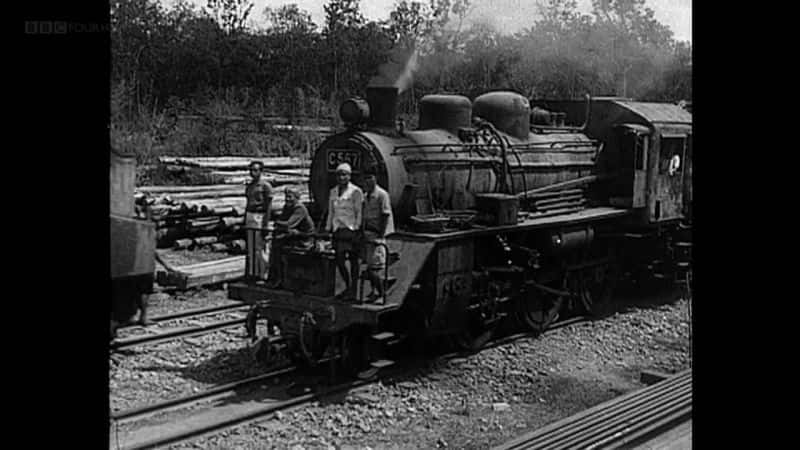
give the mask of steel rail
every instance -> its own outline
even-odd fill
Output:
[[[506,443],[496,448],[509,449],[535,448],[539,449],[554,448],[602,448],[613,443],[615,449],[620,444],[639,439],[655,430],[684,419],[691,414],[692,379],[690,369],[645,389],[629,393],[588,409],[578,414],[550,424],[528,435]]]
[[[646,439],[656,434],[661,430],[669,429],[687,421],[691,418],[692,410],[691,404],[681,409],[642,429],[635,431],[612,442],[603,443],[599,448],[608,449],[626,447],[646,441]]]
[[[191,337],[231,328],[244,324],[247,318],[239,318],[200,326],[181,329],[174,331],[151,335],[141,336],[112,341],[110,345],[111,350],[116,351],[123,349],[145,344],[154,344],[174,340],[181,338]]]
[[[246,305],[240,302],[236,302],[236,304],[209,307],[193,309],[171,314],[150,318],[151,322],[159,323],[178,319],[200,317],[216,313],[229,312],[235,312],[240,309],[250,308]],[[141,327],[141,325],[134,323],[128,323],[117,328],[120,329],[124,329],[136,327]]]
[[[284,375],[291,373],[297,370],[297,366],[290,366],[275,370],[265,374],[259,375],[236,381],[212,388],[202,392],[157,403],[129,409],[114,413],[110,416],[112,420],[120,422],[126,421],[151,415],[184,406],[190,406],[205,400],[212,400],[220,397],[238,389],[256,385],[265,381]]]
[[[604,410],[599,411],[600,416],[592,415],[586,417],[579,423],[572,424],[568,423],[554,429],[552,428],[545,432],[537,432],[532,435],[504,448],[512,449],[533,448],[561,448],[557,444],[563,445],[567,442],[593,435],[598,432],[602,432],[608,421],[612,421],[617,417],[631,410],[636,411],[637,408],[644,407],[650,402],[657,401],[658,398],[649,397],[638,399],[639,401],[632,405],[622,405],[622,411]]]
[[[227,417],[223,420],[208,425],[153,438],[121,448],[129,450],[152,448],[179,442],[258,419],[267,415],[318,399],[352,389],[376,383],[381,380],[417,369],[421,362],[411,366],[385,372],[377,379],[350,381],[324,390],[318,393],[305,394],[258,409]],[[297,370],[294,365],[265,374],[230,383],[196,394],[119,412],[110,417],[118,423],[142,417],[223,397],[240,388],[258,384],[268,379],[287,374]],[[503,337],[495,340],[483,349],[494,348],[527,337],[537,336],[535,332],[526,332]],[[551,325],[547,330],[560,328],[587,320],[584,316],[578,316]],[[464,356],[465,352],[457,352],[438,357],[436,362]],[[325,358],[321,363],[330,362],[338,357]]]
[[[135,450],[153,448],[184,441],[210,433],[242,424],[254,420],[259,419],[267,415],[288,409],[302,404],[307,403],[361,387],[377,383],[379,380],[358,380],[350,381],[326,388],[318,392],[299,395],[270,405],[226,417],[219,421],[190,429],[176,432],[167,435],[154,437],[131,445],[125,445],[118,447],[122,450]],[[398,373],[394,371],[385,375],[387,377]]]
[[[542,446],[573,436],[577,433],[582,433],[587,430],[591,431],[593,427],[603,424],[603,420],[612,418],[619,413],[615,408],[635,408],[655,399],[665,390],[669,391],[670,387],[662,387],[661,391],[647,392],[648,395],[620,398],[601,404],[599,409],[590,410],[591,414],[579,413],[580,419],[575,420],[576,415],[556,423],[560,426],[550,426],[535,433],[521,442],[522,446],[513,448],[526,448],[531,445]],[[637,394],[642,393],[637,390]]]
[[[558,442],[554,445],[544,448],[559,449],[599,445],[605,441],[611,441],[625,435],[632,430],[637,429],[648,424],[650,420],[658,420],[665,414],[670,414],[675,410],[691,406],[691,386],[682,391],[668,395],[656,402],[643,405],[630,411],[613,416],[609,421],[599,424],[597,428],[590,429]]]
[[[673,393],[675,389],[688,389],[691,393],[691,380],[686,380],[676,385],[660,386],[660,389],[645,392],[641,391],[636,391],[642,395],[626,398],[623,402],[615,403],[610,405],[606,404],[604,408],[591,415],[570,423],[550,433],[535,440],[536,443],[542,445],[548,444],[566,436],[571,438],[577,435],[581,435],[587,431],[591,432],[595,426],[603,426],[607,420],[612,420],[637,408],[646,406],[663,398],[668,397]]]

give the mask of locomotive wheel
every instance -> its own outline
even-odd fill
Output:
[[[468,313],[465,328],[451,336],[451,342],[459,349],[470,352],[476,352],[483,348],[493,336],[501,323],[501,314],[499,310],[500,307],[496,300],[496,297],[492,296],[485,299],[478,308]]]
[[[533,292],[529,298],[518,298],[516,303],[517,307],[517,318],[522,325],[537,333],[543,333],[558,317],[561,309],[564,303],[564,297],[542,292]]]
[[[603,316],[610,308],[610,301],[616,284],[617,278],[616,271],[613,264],[609,265],[602,265],[588,268],[580,272],[577,276],[577,291],[579,299],[578,305],[578,309],[589,315],[598,316]]]
[[[472,324],[468,326],[466,330],[456,334],[452,337],[452,342],[460,349],[470,352],[476,352],[483,348],[493,336],[498,324],[496,322],[495,324],[485,325]]]

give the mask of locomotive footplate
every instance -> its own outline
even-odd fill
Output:
[[[363,304],[338,301],[333,297],[321,297],[304,294],[299,295],[287,290],[274,289],[242,282],[229,284],[228,292],[229,298],[258,306],[260,316],[274,322],[283,329],[292,329],[291,318],[298,318],[304,314],[309,313],[313,315],[316,323],[315,328],[324,333],[333,333],[338,332],[354,324],[377,326],[380,314],[399,308],[398,304]],[[287,322],[281,327],[280,321]]]

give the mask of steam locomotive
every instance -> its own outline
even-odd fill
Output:
[[[228,285],[228,297],[253,304],[248,317],[248,330],[259,358],[268,360],[279,354],[310,364],[336,359],[340,366],[359,372],[379,369],[393,363],[385,358],[387,347],[404,339],[446,339],[466,349],[477,350],[487,342],[502,323],[513,323],[540,332],[560,316],[572,313],[600,313],[620,275],[689,280],[691,272],[691,208],[692,114],[676,105],[606,97],[535,105],[518,93],[504,91],[488,92],[473,100],[457,95],[427,95],[420,100],[418,129],[408,130],[396,114],[398,89],[390,87],[372,87],[363,98],[347,99],[339,110],[347,129],[324,140],[313,156],[310,175],[311,209],[321,223],[337,165],[345,161],[353,167],[353,183],[360,184],[359,174],[366,170],[377,171],[377,183],[390,193],[397,231],[387,238],[389,255],[382,278],[388,290],[384,304],[363,303],[363,282],[356,303],[336,300],[345,284],[336,270],[334,253],[324,244],[284,251],[282,262],[285,266],[281,289],[270,289],[257,283],[239,282]]]
[[[110,235],[111,307],[110,338],[114,339],[116,328],[121,324],[129,321],[136,313],[141,295],[152,292],[154,280],[156,232],[155,223],[150,220],[140,219],[136,217],[134,200],[135,178],[135,158],[119,152],[112,147],[110,151],[109,168],[110,172],[110,211],[109,215],[110,227]]]

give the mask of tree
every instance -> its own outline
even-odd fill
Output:
[[[255,3],[244,0],[207,0],[207,8],[220,25],[226,34],[232,34],[239,33],[245,30],[247,19]]]
[[[295,4],[288,4],[277,8],[265,8],[263,15],[268,19],[270,26],[270,31],[274,33],[296,33],[297,35],[308,36],[316,32],[316,26],[311,17],[310,13],[301,9]]]
[[[331,92],[339,93],[341,87],[350,87],[352,78],[352,67],[349,63],[357,51],[356,44],[356,29],[364,23],[364,18],[360,11],[358,0],[331,0],[324,6],[325,16],[325,25],[322,33],[324,38],[326,58],[330,65]]]
[[[653,10],[646,7],[644,0],[593,0],[593,13],[595,18],[594,35],[593,41],[599,43],[597,51],[608,62],[607,69],[617,86],[618,95],[641,94],[642,85],[652,82],[655,73],[660,71],[666,62],[665,50],[669,53],[673,48],[673,34],[669,28],[661,24],[655,19]]]

